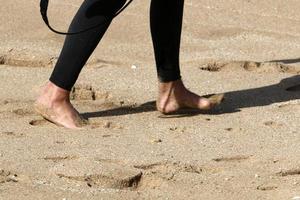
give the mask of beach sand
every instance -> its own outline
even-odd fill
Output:
[[[135,1],[113,23],[83,70],[72,94],[72,101],[77,109],[91,122],[84,130],[74,131],[52,125],[35,113],[32,106],[41,86],[48,80],[65,38],[50,32],[43,23],[39,14],[39,2],[35,0],[22,1],[10,0],[1,0],[0,15],[0,194],[0,200],[31,199],[81,200],[86,199],[200,199],[206,200],[227,199],[233,200],[266,199],[271,200],[300,199],[300,40],[300,2],[296,0],[248,0],[186,0],[181,49],[181,67],[183,79],[189,89],[202,95],[225,92],[225,101],[211,112],[184,111],[173,115],[164,116],[155,110],[155,101],[157,93],[157,80],[148,19],[150,2],[145,0]],[[54,0],[50,2],[49,15],[50,21],[58,30],[66,30],[71,19],[81,1],[77,0]]]

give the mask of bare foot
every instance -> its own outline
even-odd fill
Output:
[[[46,119],[56,124],[57,125],[65,127],[71,129],[79,129],[86,125],[87,121],[82,118],[78,112],[73,106],[70,102],[69,96],[70,92],[58,87],[54,83],[48,82],[44,87],[39,97],[34,104],[34,107],[37,112]]]
[[[180,109],[181,108],[193,108],[201,110],[209,110],[211,109],[222,102],[224,96],[223,94],[215,95],[212,96],[207,98],[201,97],[185,88],[181,80],[177,80],[177,81],[166,83],[159,83],[159,95],[156,104],[158,111],[163,112],[161,113],[168,114],[174,112]]]

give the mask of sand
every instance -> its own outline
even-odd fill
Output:
[[[98,199],[228,199],[232,200],[267,199],[273,200],[300,199],[300,92],[299,88],[300,80],[300,2],[295,0],[253,0],[249,1],[235,0],[186,0],[181,53],[182,77],[188,88],[202,95],[225,92],[225,101],[213,111],[207,112],[190,111],[164,116],[155,110],[155,101],[157,93],[157,82],[148,20],[149,2],[145,0],[135,1],[112,25],[82,72],[72,94],[72,101],[77,109],[89,120],[91,125],[83,130],[74,131],[55,126],[42,118],[32,108],[40,87],[48,80],[65,37],[51,33],[43,23],[39,15],[38,0],[19,1],[13,0],[1,0],[0,19],[0,200],[55,199],[67,200]],[[50,6],[50,22],[59,30],[66,30],[72,16],[80,4],[79,0],[52,0]]]

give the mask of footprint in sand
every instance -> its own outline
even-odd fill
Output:
[[[79,158],[76,156],[47,156],[43,158],[41,158],[47,161],[51,161],[56,163],[59,162],[69,160],[73,160]]]
[[[91,85],[86,85],[82,84],[78,84],[74,86],[71,91],[70,98],[73,100],[94,100],[96,99],[95,94],[95,92]]]
[[[10,103],[10,100],[3,100],[2,102],[1,100],[1,105],[6,105]]]
[[[4,65],[6,61],[6,59],[4,55],[1,55],[0,58],[0,65]]]
[[[20,104],[25,103],[30,103],[33,101],[22,101],[11,99],[4,99],[6,100],[2,100],[1,103],[2,105],[13,104],[18,104],[16,105]]]
[[[269,127],[276,128],[284,126],[282,125],[284,124],[272,121],[268,121],[264,122],[264,125]]]
[[[142,174],[140,170],[130,167],[116,163],[98,161],[86,159],[79,159],[75,160],[69,160],[62,165],[58,164],[50,171],[60,178],[74,181],[80,182],[90,187],[112,188],[117,189],[136,188],[141,180]]]
[[[259,187],[258,185],[256,189],[258,190],[265,191],[269,191],[274,190],[278,188],[277,186],[269,185],[260,185]]]
[[[223,70],[231,70],[229,71],[238,70],[244,70],[254,72],[267,73],[271,72],[286,73],[292,73],[296,74],[300,73],[300,70],[293,66],[285,65],[280,63],[272,62],[256,62],[246,61],[242,61],[222,62],[217,61],[213,62],[210,62],[206,64],[199,67],[199,69],[212,72],[217,72]]]
[[[94,159],[96,162],[103,163],[112,164],[110,163],[115,164],[122,165],[126,165],[127,163],[121,160],[111,159],[96,158]]]
[[[73,181],[80,182],[89,187],[114,188],[115,189],[137,189],[139,190],[159,187],[166,182],[173,180],[176,174],[183,173],[201,174],[203,171],[202,167],[195,165],[179,162],[170,162],[166,161],[147,164],[136,164],[131,167],[130,164],[120,160],[103,159],[99,158],[94,160],[82,158],[75,160],[63,160],[63,165],[58,163],[57,165],[52,168],[51,172],[62,179],[67,179],[67,181]],[[81,164],[85,162],[85,166]]]
[[[163,161],[165,162],[160,162],[148,164],[134,165],[134,168],[142,170],[143,174],[143,176],[140,182],[139,187],[140,189],[149,188],[157,188],[159,187],[165,182],[173,180],[176,175],[180,173],[186,173],[201,174],[203,171],[202,167],[195,165],[178,162],[173,162]]]
[[[109,129],[123,129],[123,127],[122,126],[110,121],[102,121],[90,120],[89,123],[88,127],[92,129],[102,128]]]
[[[185,133],[187,131],[187,127],[183,126],[184,127],[180,127],[174,126],[176,127],[170,127],[169,130],[173,132],[180,133]]]
[[[56,61],[56,59],[52,57],[50,59],[49,57],[39,58],[34,57],[25,55],[20,53],[17,53],[13,54],[9,54],[0,56],[0,65],[5,65],[23,67],[52,67]]]
[[[144,170],[150,174],[156,174],[160,176],[162,178],[169,178],[170,173],[174,174],[182,172],[185,172],[198,174],[202,173],[203,169],[200,167],[195,165],[178,162],[172,162],[164,161],[166,162],[161,162],[149,164],[135,165],[134,164],[134,168],[140,169]]]
[[[300,175],[300,168],[295,168],[297,169],[283,170],[278,173],[277,174],[277,175],[285,177],[286,176],[291,176]]]
[[[24,116],[33,115],[35,114],[33,111],[24,109],[16,109],[11,112],[15,114],[16,114],[16,115],[24,117]]]
[[[110,96],[111,95],[107,92],[104,92],[96,90],[90,85],[84,84],[77,84],[72,88],[71,92],[70,97],[72,100],[105,100],[109,98]]]
[[[121,63],[112,61],[108,61],[100,59],[95,58],[93,59],[93,58],[89,60],[91,61],[88,61],[87,66],[90,67],[94,67],[99,69],[100,68],[115,66],[119,66],[123,64]]]
[[[99,121],[101,122],[90,120],[88,124],[88,125],[85,126],[85,128],[90,129],[104,128],[107,129],[123,129],[123,126],[116,124],[110,121]],[[47,124],[54,124],[44,119],[38,119],[36,120],[32,120],[28,123],[32,126],[43,126]],[[109,137],[112,135],[105,135],[102,137]]]
[[[43,119],[39,119],[37,120],[31,120],[29,123],[30,125],[35,126],[42,126],[48,123],[47,120]]]
[[[11,171],[5,171],[7,170],[0,169],[0,184],[1,184],[9,182],[18,182],[17,178],[18,176],[19,175],[9,172]]]
[[[7,132],[2,132],[1,135],[11,136],[15,136],[16,134],[15,133],[10,131],[5,131]]]
[[[23,133],[19,134],[12,131],[4,131],[6,132],[2,132],[1,131],[0,136],[7,136],[17,138],[22,137],[24,134]]]
[[[236,155],[238,156],[226,157],[222,157],[213,159],[213,161],[220,162],[240,162],[246,160],[247,160],[252,156]]]

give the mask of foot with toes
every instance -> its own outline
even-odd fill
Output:
[[[176,81],[167,83],[159,83],[159,92],[158,99],[156,104],[157,110],[164,114],[169,114],[177,111],[183,108],[192,108],[200,110],[209,110],[220,104],[223,100],[225,94],[219,94],[211,96],[207,98],[202,97],[190,91],[186,88],[181,80]]]
[[[54,85],[53,83],[49,82],[43,87],[41,94],[34,104],[34,108],[36,112],[37,112],[43,117],[47,120],[59,126],[62,126],[71,129],[80,129],[87,124],[87,120],[83,119],[78,112],[73,106],[70,101],[69,96],[70,92],[62,89]]]

